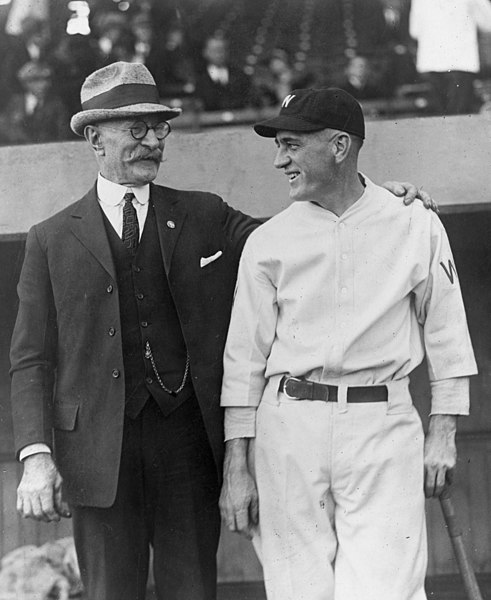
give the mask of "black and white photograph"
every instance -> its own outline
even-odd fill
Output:
[[[0,0],[0,600],[491,600],[491,0]]]

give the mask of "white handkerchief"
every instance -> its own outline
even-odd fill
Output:
[[[213,262],[222,256],[223,252],[220,250],[213,255],[208,257],[201,257],[200,260],[200,267],[202,268]]]

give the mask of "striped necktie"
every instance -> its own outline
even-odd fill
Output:
[[[123,207],[123,224],[122,239],[123,243],[127,249],[134,254],[138,246],[139,238],[139,228],[136,210],[132,202],[135,196],[132,192],[127,192],[123,199],[125,203]]]

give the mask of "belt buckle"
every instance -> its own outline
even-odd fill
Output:
[[[298,397],[296,396],[291,396],[287,391],[287,386],[290,381],[299,382],[300,384],[302,380],[298,378],[294,377],[287,377],[284,382],[283,385],[283,392],[287,397],[288,398],[294,400],[298,399]]]

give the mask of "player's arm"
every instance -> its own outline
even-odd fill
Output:
[[[236,292],[224,356],[224,370],[221,403],[225,408],[225,447],[224,478],[220,501],[220,509],[224,523],[231,530],[250,536],[258,520],[258,496],[254,479],[253,448],[255,437],[256,410],[261,400],[263,391],[266,384],[265,373],[267,361],[275,335],[278,310],[276,300],[276,289],[266,274],[258,266],[250,239],[246,244],[240,263]]]
[[[425,468],[425,492],[428,497],[440,495],[446,483],[451,481],[457,455],[455,438],[458,415],[469,415],[469,376],[475,374],[477,370],[467,325],[465,312],[458,277],[446,232],[436,215],[429,214],[430,221],[427,232],[428,244],[421,239],[422,267],[427,269],[426,275],[415,288],[415,308],[419,323],[423,326],[423,333],[431,390],[431,411],[428,431],[425,440],[424,462]]]

